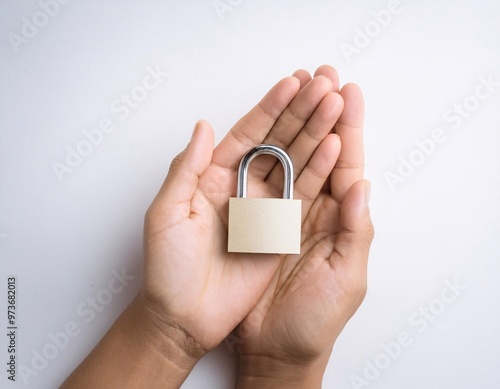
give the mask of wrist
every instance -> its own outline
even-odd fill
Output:
[[[240,355],[240,368],[237,389],[255,388],[257,387],[262,389],[269,388],[277,389],[284,388],[291,389],[305,388],[310,389],[321,388],[323,376],[328,360],[318,359],[314,361],[295,361],[283,359],[271,356],[258,355]]]
[[[192,336],[173,321],[167,318],[152,304],[147,302],[140,293],[132,303],[135,317],[140,321],[138,328],[140,328],[139,335],[143,342],[158,353],[158,357],[171,366],[180,370],[189,373],[198,361],[207,351],[202,348],[195,340]]]
[[[67,379],[61,387],[74,389],[85,388],[119,388],[160,387],[171,389],[180,387],[202,354],[182,330],[174,326],[161,322],[155,314],[144,303],[139,294],[116,321],[99,343],[87,357]]]

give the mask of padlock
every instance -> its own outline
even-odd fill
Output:
[[[272,145],[263,144],[255,147],[244,155],[239,165],[238,176],[237,198],[231,197],[229,201],[228,236],[228,252],[255,253],[299,254],[301,241],[301,200],[293,200],[293,165],[289,156],[281,149]],[[284,172],[284,182],[283,199],[275,198],[247,198],[248,170],[250,162],[260,154],[268,154],[276,157],[281,162]]]

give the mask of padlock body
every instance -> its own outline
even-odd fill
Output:
[[[301,200],[270,198],[229,198],[228,238],[228,252],[255,253],[300,254],[301,232]]]

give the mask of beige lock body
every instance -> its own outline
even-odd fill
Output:
[[[228,252],[256,253],[295,254],[300,254],[301,232],[301,200],[270,198],[230,198],[229,211]]]

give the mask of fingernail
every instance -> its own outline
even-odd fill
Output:
[[[193,130],[192,134],[191,139],[193,139],[200,126],[200,121],[197,121]]]
[[[370,199],[371,193],[371,183],[368,181],[366,181],[364,188],[364,202],[366,208],[367,206],[368,208]]]

